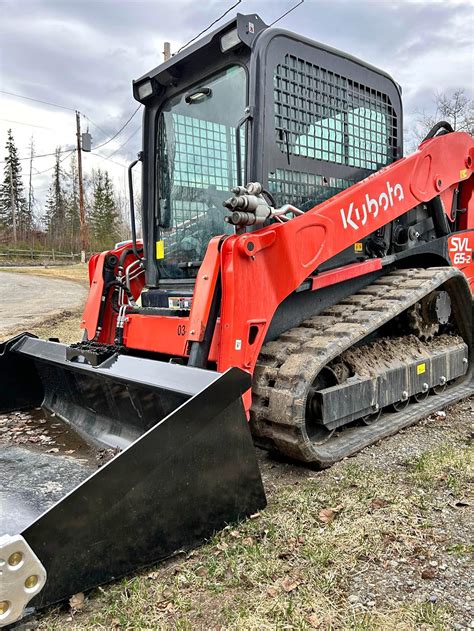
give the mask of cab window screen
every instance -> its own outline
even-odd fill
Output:
[[[397,152],[397,117],[388,95],[343,75],[329,70],[291,54],[286,54],[282,63],[278,64],[273,77],[275,138],[278,149],[287,159],[284,168],[281,163],[268,174],[268,185],[278,204],[292,203],[304,210],[308,210],[394,160]],[[344,174],[324,168],[324,177],[318,167],[322,163],[338,165],[346,168]]]
[[[374,171],[392,161],[396,144],[396,125],[395,114],[387,95],[352,80],[291,55],[287,54],[284,63],[277,66],[274,78],[275,121],[276,141],[282,153]]]

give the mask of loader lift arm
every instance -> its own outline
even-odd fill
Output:
[[[232,365],[252,371],[272,317],[279,304],[305,281],[320,264],[421,203],[446,194],[461,182],[463,186],[463,196],[468,201],[464,229],[474,229],[474,201],[472,193],[473,186],[474,140],[468,133],[454,132],[428,140],[421,144],[418,151],[384,168],[302,215],[282,224],[268,226],[257,232],[228,237],[223,244],[221,252],[221,269],[223,284],[219,362],[218,367],[221,371]],[[251,326],[258,328],[258,334],[253,333],[254,343],[249,342]],[[285,274],[278,273],[279,263],[285,260]],[[266,290],[268,278],[272,278],[272,293]],[[198,339],[196,335],[189,335],[188,340]],[[451,206],[445,209],[446,215],[451,212]]]

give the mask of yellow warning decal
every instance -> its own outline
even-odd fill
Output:
[[[164,240],[160,240],[156,242],[156,258],[157,260],[164,259]]]
[[[468,174],[468,173],[467,169],[464,169],[460,170],[460,179],[462,179],[467,178]]]
[[[425,373],[426,371],[426,364],[424,363],[420,363],[422,364],[417,365],[416,369],[417,373],[417,375],[421,375]]]
[[[361,242],[358,242],[354,243],[354,251],[357,252],[362,252],[363,250],[363,243]]]

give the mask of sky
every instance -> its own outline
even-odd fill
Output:
[[[170,41],[172,53],[216,19],[236,1],[150,0],[0,0],[0,90],[59,105],[66,109],[0,93],[0,160],[8,128],[12,129],[21,158],[28,157],[30,140],[33,136],[36,155],[52,153],[58,145],[65,151],[75,146],[75,109],[80,111],[83,132],[89,127],[94,147],[106,142],[121,128],[137,107],[131,92],[131,82],[163,61],[163,41]],[[280,22],[279,26],[345,51],[387,71],[402,86],[406,128],[410,129],[417,110],[433,110],[433,91],[449,92],[462,87],[471,99],[474,93],[474,4],[470,0],[307,0]],[[108,169],[119,192],[125,193],[126,167],[140,149],[141,110],[131,121],[117,137],[97,150],[98,155],[84,154],[84,169],[86,176],[94,168]],[[223,21],[237,13],[257,13],[268,24],[294,5],[296,0],[243,0]],[[39,208],[44,201],[52,174],[53,155],[34,159],[33,183]],[[29,160],[23,160],[23,174],[26,185]]]

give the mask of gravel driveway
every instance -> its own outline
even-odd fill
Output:
[[[0,302],[0,338],[7,336],[11,333],[23,330],[27,331],[48,317],[52,316],[66,310],[75,309],[83,305],[87,292],[85,288],[75,282],[7,272],[0,272],[0,285],[2,298]]]

